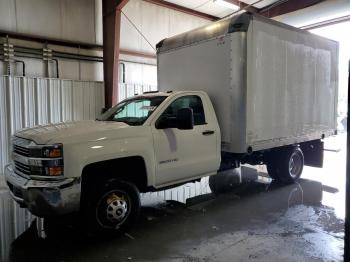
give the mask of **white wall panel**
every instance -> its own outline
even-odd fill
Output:
[[[173,12],[169,12],[169,31],[167,37],[173,36],[184,32],[189,31],[195,28],[200,27],[208,23],[210,23],[210,21],[203,19],[184,14],[180,12],[172,11]]]
[[[147,38],[150,43],[152,44],[153,48],[145,41],[141,37],[141,50],[145,52],[155,53],[154,49],[157,43],[161,40],[169,36],[171,26],[169,22],[170,15],[172,10],[166,8],[162,8],[156,5],[147,3],[141,2],[140,6],[142,11],[141,16],[142,20],[141,21],[141,29],[143,33]],[[141,36],[139,34],[138,38]],[[125,14],[128,15],[128,13]]]
[[[151,91],[155,91],[157,90],[157,86],[153,85],[148,85],[134,84],[120,83],[119,86],[119,101],[121,101],[127,98],[138,94],[142,94],[144,92]]]
[[[125,78],[127,83],[141,84],[144,85],[157,85],[157,70],[156,66],[125,62]],[[122,76],[120,70],[120,81],[122,81]]]
[[[0,3],[0,27],[9,31],[16,31],[16,16],[14,15],[16,11],[15,10],[15,1],[11,0],[1,0]]]
[[[60,39],[84,42],[96,44],[96,28],[95,23],[97,22],[100,28],[102,24],[102,13],[99,19],[95,19],[95,0],[29,0],[0,0],[0,29],[10,31]],[[98,33],[102,34],[101,29]]]
[[[149,3],[139,0],[130,0],[123,10],[123,11],[128,17],[145,36],[151,43],[153,47],[160,41],[165,38],[190,30],[208,23],[210,22],[209,20],[197,17],[173,10]],[[141,52],[156,53],[124,16],[122,16],[121,29],[121,48],[130,49]]]
[[[95,0],[61,0],[61,4],[62,12],[61,10],[62,26],[62,37],[65,39],[78,39],[83,42],[92,43],[96,43],[95,18]]]
[[[102,16],[102,1],[100,0],[95,0],[95,28],[96,44],[102,45],[103,43],[103,39],[102,34],[103,36]]]
[[[59,0],[16,0],[16,13],[13,15],[16,17],[17,27],[17,32],[26,33],[43,36],[50,37],[61,37],[61,4]]]
[[[59,60],[59,74],[60,78],[67,79],[78,79],[80,78],[80,74],[81,72],[79,66],[80,62],[79,61],[71,60]]]
[[[80,75],[79,79],[81,80],[90,81],[103,81],[103,63],[85,62],[80,62]]]
[[[121,48],[130,50],[141,51],[141,47],[143,39],[137,31],[126,18],[122,14],[121,19],[121,29],[120,46]],[[142,8],[141,7],[141,1],[131,1],[123,8],[123,11],[128,17],[135,25],[137,27],[141,30],[141,24],[143,12],[141,12]],[[145,35],[150,35],[150,32],[145,32]]]

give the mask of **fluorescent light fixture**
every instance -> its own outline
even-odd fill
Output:
[[[231,2],[223,0],[214,0],[214,4],[215,3],[224,7],[229,8],[233,10],[238,10],[239,8],[239,6],[235,4],[234,4]]]

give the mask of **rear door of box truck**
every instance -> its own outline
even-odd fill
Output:
[[[247,35],[247,143],[256,150],[311,140],[334,134],[336,126],[338,83],[338,43],[283,24],[254,17],[249,27]]]

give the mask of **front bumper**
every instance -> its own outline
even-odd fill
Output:
[[[67,178],[62,180],[54,181],[33,180],[33,179],[23,177],[15,173],[11,165],[7,165],[5,168],[5,177],[13,198],[18,203],[23,207],[27,208],[35,215],[41,217],[56,216],[71,213],[79,210],[80,204],[80,199],[81,187],[80,178]]]

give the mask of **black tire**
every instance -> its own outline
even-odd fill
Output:
[[[110,180],[98,189],[95,194],[86,198],[87,203],[84,203],[83,217],[88,221],[88,229],[89,233],[94,235],[105,234],[113,234],[125,231],[127,229],[137,220],[140,210],[141,205],[139,192],[136,186],[128,182],[116,180]]]
[[[292,183],[299,179],[302,173],[304,164],[304,157],[302,151],[299,147],[290,147],[288,148],[284,148],[277,151],[272,154],[268,163],[267,164],[267,169],[270,176],[272,178],[279,182],[283,183],[288,184]]]
[[[58,219],[56,218],[46,217],[48,218],[44,218],[44,230],[46,237],[50,239],[53,238],[57,238],[57,236],[59,236],[62,231],[61,226]]]
[[[43,226],[46,237],[46,238],[51,239],[56,239],[54,240],[65,238],[68,234],[72,234],[75,229],[76,229],[77,215],[76,213],[70,213],[72,214],[58,216],[50,217],[45,217],[43,221]]]
[[[275,173],[276,166],[275,168],[274,162],[269,162],[268,164],[267,162],[266,168],[267,166],[267,171],[269,175],[272,179],[276,180],[278,179]]]

